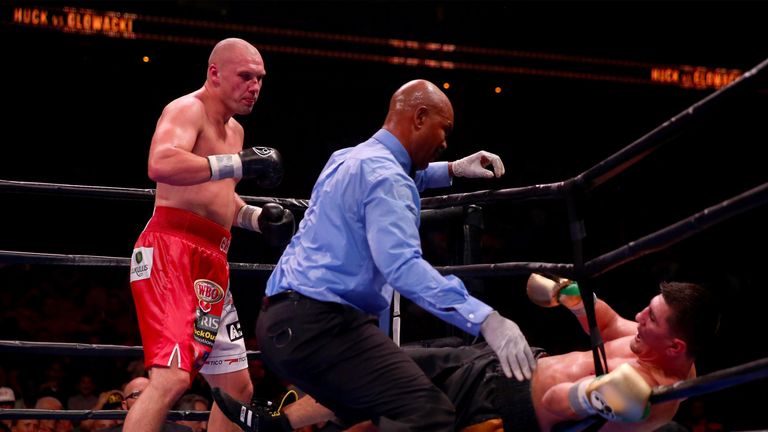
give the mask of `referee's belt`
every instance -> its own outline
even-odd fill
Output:
[[[307,297],[293,290],[287,290],[271,296],[265,297],[262,300],[261,310],[264,311],[270,307],[279,303],[287,300],[296,301]]]

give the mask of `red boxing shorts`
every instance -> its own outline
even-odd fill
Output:
[[[241,328],[228,286],[229,274],[227,252],[231,237],[228,231],[214,222],[188,211],[169,207],[156,207],[153,216],[135,244],[131,260],[130,281],[144,349],[145,367],[149,368],[155,366],[170,367],[174,361],[179,368],[190,372],[192,380],[197,372],[212,374],[236,371],[247,368],[247,358]]]

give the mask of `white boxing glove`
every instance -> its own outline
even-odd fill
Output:
[[[527,295],[532,302],[543,307],[552,307],[560,305],[565,306],[577,315],[584,315],[584,307],[579,288],[577,283],[567,279],[554,276],[547,276],[535,273],[531,273],[527,283]]]
[[[502,176],[505,172],[503,163],[500,157],[492,153],[484,151],[480,151],[469,156],[455,161],[451,163],[452,171],[454,177],[478,178],[494,178],[494,172],[496,177]],[[487,165],[492,165],[493,171],[486,169]]]
[[[585,417],[590,415],[597,414],[611,421],[636,422],[646,419],[650,413],[650,406],[649,399],[652,389],[640,374],[628,363],[624,363],[617,369],[607,374],[594,378],[585,379],[573,385],[569,392],[569,403],[576,414]]]

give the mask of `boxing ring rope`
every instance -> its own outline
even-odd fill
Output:
[[[768,202],[768,182],[704,210],[678,222],[593,259],[584,264],[584,271],[587,277],[593,277],[645,255],[661,250],[729,218],[747,211]],[[508,263],[476,264],[434,267],[441,273],[468,277],[521,275],[532,272],[557,274],[566,277],[574,278],[573,264],[534,262],[506,262]],[[0,262],[20,264],[44,264],[86,266],[129,266],[130,258],[111,257],[87,255],[67,255],[0,250]],[[275,268],[272,264],[230,263],[231,271],[247,271],[270,272]]]
[[[122,355],[125,356],[137,357],[143,355],[143,348],[140,346],[130,346],[99,344],[71,343],[41,342],[19,341],[14,341],[0,340],[0,353],[7,352],[23,352],[29,354],[34,354],[79,355],[108,356]]]
[[[117,355],[137,357],[143,355],[143,346],[128,346],[104,344],[71,343],[51,342],[10,341],[4,340],[0,340],[0,353],[7,352],[24,352],[30,354],[84,355],[105,356],[113,356]],[[245,352],[249,358],[259,357],[261,355],[260,351],[248,350]]]
[[[732,216],[742,213],[768,201],[768,183],[761,185],[587,262],[583,262],[581,240],[585,233],[575,200],[582,194],[623,172],[681,133],[683,129],[733,95],[755,82],[768,64],[765,60],[738,79],[698,102],[623,149],[575,177],[562,182],[493,191],[483,191],[426,198],[420,200],[426,216],[441,214],[425,212],[464,205],[509,200],[522,201],[532,199],[567,199],[573,246],[574,264],[518,262],[437,267],[438,271],[463,276],[502,276],[541,272],[552,273],[575,279],[595,276],[649,253],[661,250]],[[768,359],[763,359],[653,390],[651,401],[655,403],[706,393],[768,376]],[[154,198],[154,190],[93,186],[68,185],[0,180],[0,192],[28,192],[136,200],[150,200]],[[139,355],[141,348],[83,344],[58,344],[14,341],[0,341],[0,351],[87,354],[95,352],[101,355]],[[6,251],[0,251],[0,263],[26,263],[95,266],[129,266],[129,259],[86,255],[64,255]],[[0,410],[0,418],[124,418],[125,411],[92,411]],[[244,201],[255,204],[274,202],[299,211],[307,208],[308,200],[243,196]],[[270,272],[275,266],[262,264],[230,263],[233,270]],[[193,419],[205,420],[208,412],[186,412],[169,412],[169,420]],[[588,283],[586,290],[585,304],[592,302]],[[584,419],[579,425],[584,426],[591,419]]]
[[[63,193],[78,197],[97,197],[127,200],[133,200],[150,201],[155,199],[155,189],[140,189],[120,187],[92,186],[81,185],[59,184],[36,182],[28,182],[5,180],[0,180],[0,192],[13,193],[35,193],[59,195]],[[276,203],[295,210],[305,210],[308,206],[308,199],[299,199],[268,197],[240,196],[246,203],[258,205],[269,203]]]
[[[701,395],[744,383],[768,377],[768,357],[758,360],[721,370],[689,380],[681,381],[671,385],[660,386],[653,389],[652,393],[648,401],[652,404],[661,403],[673,400]]]
[[[78,255],[24,252],[16,251],[0,250],[0,263],[21,264],[67,265],[74,266],[107,267],[130,267],[130,258],[89,255]],[[265,273],[270,273],[276,265],[270,264],[246,263],[229,263],[230,271],[251,271]]]
[[[759,206],[768,202],[768,182],[741,194],[717,204],[676,223],[591,260],[585,264],[585,272],[590,278],[650,253],[665,249],[669,246],[706,229],[729,218]]]
[[[127,410],[54,410],[32,409],[0,409],[0,420],[5,419],[38,419],[89,420],[122,420],[126,418]],[[168,412],[166,419],[172,421],[207,421],[211,411],[194,411],[184,410],[180,411],[172,410]]]
[[[585,274],[592,277],[650,253],[661,250],[688,237],[727,219],[768,202],[768,182],[734,197],[728,199],[669,226],[595,258],[585,263]],[[508,263],[478,264],[434,267],[441,273],[468,277],[521,275],[531,272],[541,272],[557,274],[566,277],[574,277],[573,264],[533,262],[506,262]],[[112,257],[88,255],[68,255],[0,250],[0,262],[20,264],[43,264],[106,267],[104,266],[129,266],[131,258]],[[230,263],[231,271],[247,271],[272,272],[274,264]]]

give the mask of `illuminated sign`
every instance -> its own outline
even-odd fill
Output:
[[[65,7],[60,9],[28,8],[16,7],[13,11],[13,23],[82,34],[98,34],[113,37],[134,38],[133,24],[137,16],[133,14],[107,11],[99,12],[87,9]]]
[[[390,39],[284,29],[251,25],[146,15],[109,11],[97,11],[84,8],[27,6],[7,8],[12,12],[12,23],[21,26],[72,33],[205,46],[214,46],[218,41],[213,31],[228,35],[234,30],[261,35],[266,38],[281,37],[303,39],[302,43],[262,42],[259,47],[267,51],[297,55],[382,63],[400,66],[483,72],[498,74],[525,75],[638,84],[668,85],[697,90],[718,89],[734,81],[742,75],[742,70],[691,66],[662,66],[645,63],[611,59],[601,59],[578,56],[477,47],[399,39]],[[309,41],[314,45],[317,41],[335,43],[342,41],[360,45],[387,48],[384,52],[369,50],[361,52],[318,46],[300,46]],[[458,58],[448,59],[455,54],[467,54],[492,58],[491,63],[463,61]],[[571,64],[586,64],[596,67],[591,70],[580,68],[573,70]],[[446,58],[434,59],[424,57],[435,52]],[[502,64],[503,59],[515,59],[516,64]],[[2,24],[6,23],[7,16],[3,16]],[[528,59],[536,62],[527,64]]]
[[[734,81],[743,74],[742,70],[718,68],[712,69],[704,67],[683,66],[679,67],[663,67],[651,69],[651,81],[664,84],[677,85],[684,88],[707,89],[707,88],[718,89]]]

